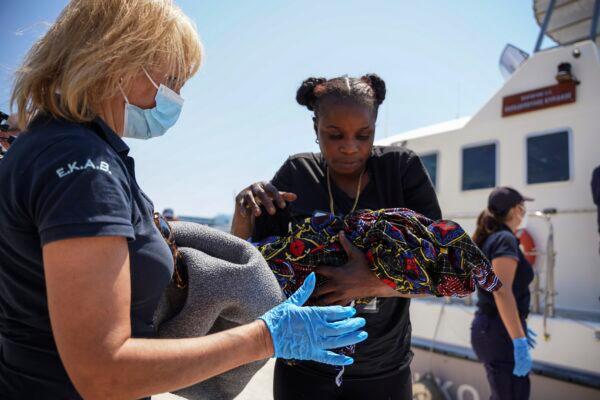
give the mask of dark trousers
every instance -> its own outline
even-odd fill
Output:
[[[513,344],[503,323],[499,316],[491,316],[477,312],[471,327],[471,341],[473,349],[477,356],[484,364],[491,392],[490,400],[521,400],[528,399],[530,394],[530,383],[529,376],[519,377],[513,375],[514,361]]]
[[[277,359],[274,374],[274,400],[405,400],[412,400],[412,385],[410,368],[381,378],[364,379],[343,377],[343,382],[340,387],[336,386],[334,377],[326,377],[312,373],[303,368],[288,365],[283,361]]]

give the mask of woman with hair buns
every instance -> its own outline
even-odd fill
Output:
[[[270,182],[257,182],[242,190],[237,197],[231,232],[240,237],[259,241],[269,236],[283,236],[287,234],[289,224],[302,221],[317,210],[343,216],[357,209],[375,209],[401,207],[410,208],[434,220],[441,219],[441,214],[434,189],[419,158],[414,152],[402,147],[373,147],[378,109],[386,95],[385,82],[375,74],[359,78],[341,77],[332,79],[310,78],[304,81],[297,92],[297,102],[313,112],[314,130],[321,152],[293,155],[282,165]],[[337,368],[309,362],[285,362],[277,359],[275,370],[274,395],[276,400],[301,399],[410,399],[412,392],[410,370],[412,354],[410,350],[411,330],[409,316],[409,300],[381,281],[371,271],[365,256],[340,233],[340,240],[349,257],[348,263],[340,268],[321,266],[315,270],[328,281],[316,289],[313,296],[319,305],[345,305],[358,298],[374,298],[368,305],[357,309],[367,322],[368,339],[356,347],[354,364],[345,368],[342,385],[336,385]]]
[[[153,316],[160,298],[173,274],[176,255],[169,250],[173,239],[168,225],[154,214],[153,204],[136,183],[134,162],[122,137],[148,139],[164,134],[177,120],[183,104],[180,89],[199,67],[202,49],[193,24],[170,0],[72,0],[43,38],[33,45],[16,77],[12,100],[18,107],[20,125],[24,130],[0,164],[0,384],[1,399],[133,399],[183,388],[241,365],[272,356],[311,360],[338,365],[349,364],[352,358],[325,350],[350,345],[366,338],[363,318],[351,318],[356,311],[351,307],[302,307],[315,285],[313,274],[294,295],[250,324],[204,337],[183,339],[155,339]]]
[[[524,196],[510,187],[497,187],[489,195],[487,208],[479,215],[473,239],[492,264],[493,271],[504,285],[492,294],[478,289],[477,311],[471,327],[471,342],[477,356],[484,364],[491,393],[491,400],[523,400],[529,398],[530,390],[529,372],[532,366],[531,350],[535,345],[535,333],[527,328],[526,319],[529,313],[530,301],[529,285],[534,277],[533,269],[521,250],[516,233],[526,220],[526,211],[525,202],[534,200]]]

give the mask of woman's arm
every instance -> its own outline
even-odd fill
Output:
[[[366,324],[363,318],[352,318],[357,310],[351,307],[302,307],[314,290],[316,279],[314,274],[310,274],[301,287],[287,300],[268,311],[257,321],[237,328],[200,338],[180,339],[133,339],[131,335],[130,314],[130,273],[128,247],[124,238],[115,236],[60,240],[43,246],[44,265],[49,311],[53,334],[62,362],[74,385],[83,397],[90,399],[103,399],[138,398],[186,387],[246,363],[270,357],[310,360],[335,365],[350,365],[353,358],[326,350],[352,345],[366,339],[368,334],[360,329]]]
[[[234,235],[245,240],[251,236],[254,229],[255,218],[260,216],[262,212],[260,206],[263,205],[269,214],[273,215],[277,212],[277,208],[282,209],[286,207],[287,202],[294,201],[297,197],[294,193],[286,192],[280,192],[272,183],[266,182],[257,182],[244,189],[236,196],[234,213],[232,221],[231,232]]]
[[[231,226],[230,233],[233,235],[245,240],[251,237],[254,227],[255,218],[254,213],[249,213],[242,207],[245,207],[236,200]]]
[[[517,260],[510,257],[499,257],[492,260],[492,265],[494,272],[498,277],[502,283],[502,287],[493,293],[497,308],[504,325],[512,339],[525,337],[525,333],[522,326],[515,299],[512,291],[512,287],[517,267]]]
[[[344,266],[338,267],[321,266],[316,268],[315,271],[329,280],[320,286],[315,290],[314,295],[319,305],[347,305],[353,300],[358,298],[373,297],[394,297],[413,298],[428,297],[428,294],[403,294],[398,292],[376,276],[371,270],[366,257],[360,250],[351,243],[342,231],[339,234],[341,244],[348,256],[348,261]]]
[[[130,274],[127,241],[120,237],[99,237],[70,239],[53,242],[44,246],[43,252],[48,302],[53,334],[63,363],[73,383],[82,396],[89,399],[126,398],[139,398],[188,386],[243,364],[272,356],[274,351],[269,331],[264,322],[258,321],[234,329],[200,338],[180,339],[131,339],[130,312]]]

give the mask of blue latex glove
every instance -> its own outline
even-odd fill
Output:
[[[513,344],[514,355],[514,359],[515,365],[513,371],[513,375],[522,377],[525,376],[530,372],[532,365],[532,358],[530,353],[530,349],[528,341],[526,337],[520,337],[512,340]]]
[[[537,343],[536,339],[537,335],[532,329],[528,328],[527,327],[527,331],[526,335],[528,344],[531,349],[535,348],[535,347]]]
[[[266,324],[271,334],[275,351],[275,357],[287,359],[310,360],[333,365],[348,365],[353,363],[353,358],[325,350],[347,346],[366,340],[367,332],[358,330],[366,325],[364,318],[351,318],[357,311],[352,307],[333,306],[325,307],[302,307],[314,290],[316,279],[315,274],[311,273],[300,288],[286,301],[275,307],[260,317]]]

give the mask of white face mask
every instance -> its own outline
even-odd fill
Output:
[[[526,209],[524,214],[520,223],[517,229],[524,229],[527,227],[528,223],[528,215]]]

